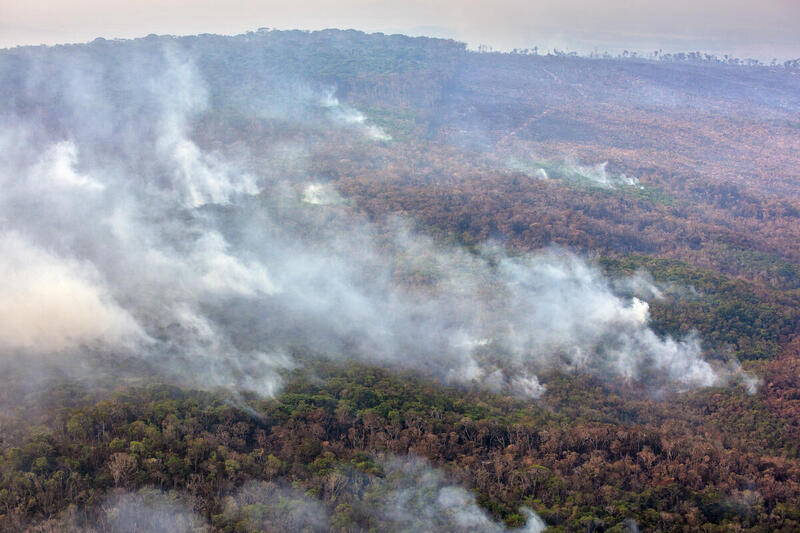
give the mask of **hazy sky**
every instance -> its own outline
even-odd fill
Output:
[[[88,41],[100,36],[107,38],[141,36],[149,34],[239,33],[261,27],[315,29],[333,27],[450,37],[468,42],[472,47],[485,43],[497,49],[524,48],[535,46],[585,51],[633,49],[649,51],[660,47],[666,51],[697,50],[767,59],[800,57],[800,0],[441,0],[433,1],[411,0],[303,0],[299,1],[255,0],[0,0],[0,46]]]

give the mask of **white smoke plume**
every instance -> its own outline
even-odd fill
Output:
[[[527,508],[521,508],[527,523],[520,529],[510,529],[492,519],[477,504],[474,496],[462,487],[450,483],[440,470],[434,469],[424,460],[413,457],[387,459],[384,463],[386,476],[375,483],[367,492],[365,500],[391,531],[432,531],[498,533],[513,531],[521,533],[541,533],[547,526],[540,517]]]
[[[187,122],[193,115],[197,115],[208,109],[208,98],[204,83],[190,61],[178,58],[175,52],[168,50],[165,54],[166,67],[163,73],[149,83],[147,87],[161,108],[156,149],[159,156],[170,168],[173,186],[182,199],[184,204],[190,207],[199,207],[210,203],[227,204],[237,195],[258,193],[260,189],[253,176],[234,168],[215,154],[204,153],[187,135],[188,126]]]
[[[333,187],[329,184],[311,183],[304,188],[302,195],[302,201],[316,205],[330,205],[342,203],[343,199]]]
[[[321,101],[322,105],[329,110],[329,116],[336,122],[351,126],[358,127],[364,134],[368,138],[377,141],[389,141],[393,138],[377,125],[369,124],[365,115],[358,110],[348,105],[341,104],[339,100],[332,90],[325,94]]]
[[[607,171],[608,161],[589,166],[580,165],[573,162],[567,162],[573,174],[578,176],[589,182],[599,186],[611,188],[622,185],[633,186],[638,186],[639,180],[634,177],[630,177],[623,173],[618,175],[613,175]]]
[[[520,172],[532,178],[543,180],[554,179],[601,188],[612,189],[619,187],[633,187],[644,188],[640,184],[638,178],[624,174],[615,174],[607,170],[608,162],[606,161],[592,165],[584,165],[579,163],[572,158],[567,158],[562,162],[557,162],[526,158],[511,157],[504,159],[502,165],[508,170],[514,172]]]
[[[25,72],[29,105],[0,113],[0,273],[2,353],[23,349],[29,354],[80,351],[81,347],[140,357],[194,385],[248,390],[271,396],[281,389],[280,371],[303,363],[292,354],[309,353],[427,371],[449,382],[477,384],[530,397],[540,396],[546,388],[538,376],[545,370],[576,370],[624,380],[652,380],[680,388],[723,384],[740,373],[704,361],[698,338],[660,338],[649,327],[648,304],[641,298],[620,296],[598,270],[573,254],[556,249],[514,258],[489,245],[477,253],[438,244],[398,220],[384,226],[371,223],[340,200],[334,187],[302,173],[301,158],[315,146],[287,150],[287,144],[273,147],[275,167],[260,170],[243,156],[230,158],[224,149],[206,149],[192,136],[194,124],[215,117],[214,97],[222,88],[209,89],[186,51],[162,48],[122,53],[112,60],[86,55],[80,47],[31,52]],[[358,113],[331,96],[324,107],[331,116],[314,125],[321,142],[334,143],[342,127],[330,122],[365,124]],[[295,122],[293,112],[308,105],[308,94],[301,92],[297,105],[286,104],[281,122],[301,129],[311,118],[305,111]]]

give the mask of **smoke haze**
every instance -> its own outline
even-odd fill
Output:
[[[31,53],[15,73],[26,92],[3,108],[0,142],[0,297],[0,332],[5,355],[72,357],[89,350],[140,357],[190,385],[248,390],[269,396],[281,390],[280,372],[303,363],[297,355],[307,353],[424,370],[449,383],[471,383],[536,398],[546,390],[537,375],[546,370],[580,371],[626,381],[651,380],[679,389],[726,384],[740,371],[704,360],[698,337],[659,338],[649,326],[648,303],[639,296],[620,296],[596,268],[568,251],[551,249],[527,256],[511,256],[490,244],[475,252],[441,244],[411,229],[410,222],[399,218],[375,225],[349,205],[329,183],[305,172],[304,160],[322,143],[344,138],[368,151],[373,143],[390,143],[392,138],[355,107],[340,102],[333,91],[290,76],[268,80],[260,100],[247,102],[248,109],[293,128],[310,128],[312,141],[289,141],[264,147],[258,161],[241,146],[206,148],[193,136],[194,125],[224,111],[216,106],[227,97],[222,87],[207,84],[188,49],[148,45],[123,47],[109,58],[76,47]],[[640,280],[646,294],[658,294],[657,287]]]
[[[1,46],[88,41],[99,35],[109,38],[139,36],[152,32],[164,34],[239,33],[260,27],[323,29],[333,27],[456,38],[476,46],[482,44],[504,49],[532,47],[591,50],[598,49],[651,51],[658,49],[677,51],[697,50],[766,59],[798,57],[800,53],[797,32],[800,10],[796,1],[770,0],[760,2],[707,0],[702,2],[677,1],[668,3],[652,1],[626,2],[617,0],[600,3],[583,0],[528,2],[509,0],[498,2],[389,2],[367,3],[357,0],[332,3],[321,1],[292,5],[265,0],[240,5],[220,2],[205,2],[201,5],[183,0],[165,2],[143,1],[134,7],[123,2],[73,1],[68,3],[39,0],[18,4],[7,0],[2,3],[3,20]]]

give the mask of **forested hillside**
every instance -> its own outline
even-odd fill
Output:
[[[768,66],[693,54],[650,59],[471,52],[455,41],[333,30],[314,32],[261,30],[238,36],[160,36],[53,47],[22,47],[0,51],[0,472],[0,531],[709,531],[797,531],[800,527],[800,77],[796,63]]]

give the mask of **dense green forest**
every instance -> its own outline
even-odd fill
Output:
[[[470,52],[457,41],[332,30],[314,32],[261,30],[237,36],[160,37],[0,50],[0,213],[0,531],[266,531],[799,531],[800,511],[800,80],[794,63],[771,66],[734,62]]]

